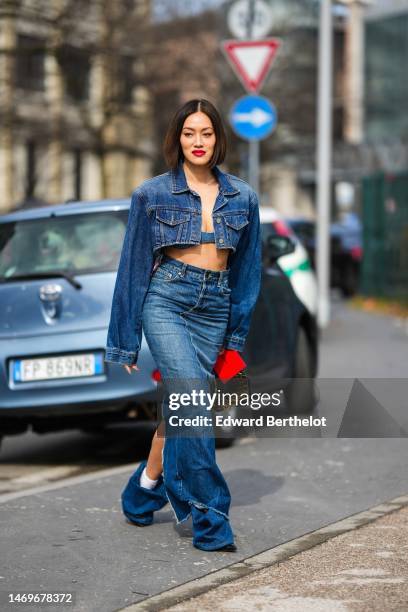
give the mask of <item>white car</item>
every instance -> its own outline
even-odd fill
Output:
[[[316,278],[309,259],[307,251],[293,231],[276,210],[271,207],[260,206],[260,219],[262,227],[262,231],[264,239],[269,235],[277,234],[284,236],[289,236],[295,243],[295,250],[291,253],[280,257],[277,262],[283,272],[287,275],[295,293],[312,315],[316,316],[317,312],[317,287]]]

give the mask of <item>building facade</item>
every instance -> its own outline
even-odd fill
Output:
[[[0,214],[34,202],[55,203],[71,199],[93,199],[128,196],[136,184],[150,175],[153,156],[151,125],[151,99],[145,84],[144,47],[149,17],[149,0],[120,0],[113,2],[106,0],[3,0],[0,11]]]

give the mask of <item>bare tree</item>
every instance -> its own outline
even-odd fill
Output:
[[[2,193],[4,209],[12,205],[16,174],[13,147],[19,138],[42,145],[37,152],[37,169],[32,169],[26,193],[35,191],[38,167],[47,164],[48,183],[47,194],[49,201],[60,201],[63,175],[63,151],[88,149],[98,156],[101,175],[102,195],[108,195],[109,173],[107,160],[112,152],[124,151],[130,156],[147,155],[148,146],[141,152],[140,142],[149,140],[149,107],[145,102],[146,96],[142,90],[146,80],[144,67],[149,34],[148,0],[126,1],[94,0],[85,4],[82,0],[6,0],[0,8],[5,43],[0,51],[0,111],[1,139],[6,167]],[[19,22],[30,23],[29,36],[19,34]],[[41,64],[41,73],[37,75],[42,85],[35,91],[33,68],[39,68]],[[47,160],[38,158],[47,147]]]

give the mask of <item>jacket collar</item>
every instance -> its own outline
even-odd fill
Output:
[[[179,160],[177,168],[170,170],[172,182],[172,193],[180,193],[189,190],[183,167],[183,162]],[[214,174],[218,181],[220,186],[220,192],[227,195],[239,194],[241,191],[233,186],[228,178],[226,173],[222,172],[216,164],[213,169]]]

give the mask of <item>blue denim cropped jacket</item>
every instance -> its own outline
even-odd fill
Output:
[[[154,264],[163,247],[171,245],[199,245],[202,221],[200,196],[188,187],[181,160],[178,167],[143,182],[132,194],[128,221],[114,290],[105,356],[106,361],[131,365],[136,363],[142,340],[142,308],[149,285]],[[250,318],[259,294],[261,278],[261,241],[258,198],[254,190],[244,181],[235,176],[223,172],[215,165],[213,172],[219,183],[219,190],[213,209],[212,216],[216,248],[230,250],[229,260],[230,312],[224,347],[242,351],[249,330]]]

